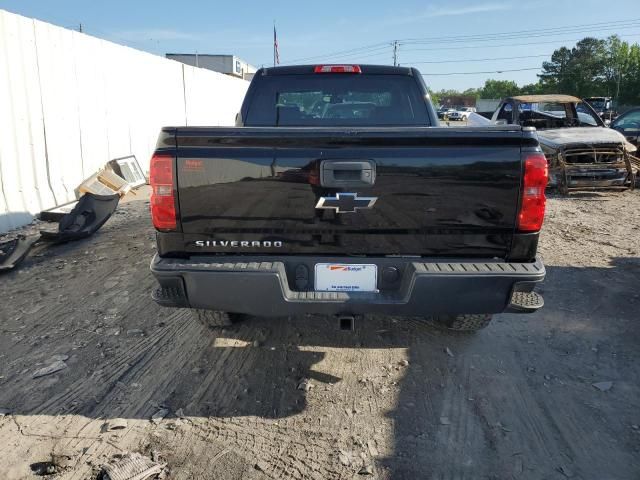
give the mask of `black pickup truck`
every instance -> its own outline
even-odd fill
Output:
[[[427,317],[454,330],[476,330],[487,325],[495,312],[534,312],[544,301],[532,289],[546,274],[536,249],[544,214],[548,164],[539,147],[535,130],[515,125],[478,128],[440,128],[422,76],[416,69],[384,66],[324,65],[259,69],[249,88],[235,127],[167,127],[162,130],[150,167],[152,220],[157,231],[158,252],[150,266],[159,284],[152,297],[163,306],[191,308],[209,325],[223,325],[246,314],[267,317],[314,313],[336,315],[348,326],[355,316],[372,313]]]

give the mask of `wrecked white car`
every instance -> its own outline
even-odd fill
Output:
[[[557,187],[561,193],[567,193],[572,190],[609,188],[633,188],[635,184],[635,172],[629,155],[636,151],[636,147],[627,141],[623,135],[616,131],[608,128],[589,104],[576,97],[565,95],[524,95],[504,99],[492,117],[493,124],[519,124],[523,126],[535,127],[538,131],[540,145],[549,163],[549,185]]]

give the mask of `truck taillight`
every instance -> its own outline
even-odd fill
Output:
[[[314,73],[353,73],[358,74],[362,73],[361,67],[358,65],[317,65],[314,69]]]
[[[544,219],[546,199],[545,192],[548,180],[548,166],[547,161],[544,155],[540,153],[536,153],[525,156],[523,186],[520,210],[518,216],[517,229],[522,232],[535,232],[540,230]]]
[[[176,216],[174,185],[174,156],[170,154],[155,153],[152,158],[150,164],[150,182],[152,190],[151,198],[150,202],[151,206],[151,214],[154,227],[159,230],[166,231],[176,230],[177,225]]]

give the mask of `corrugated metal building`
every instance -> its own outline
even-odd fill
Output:
[[[440,98],[440,102],[441,106],[456,108],[463,107],[476,107],[476,97],[472,96],[460,95],[455,95],[453,96],[444,96]]]
[[[189,54],[167,53],[166,58],[175,60],[185,64],[214,71],[250,81],[257,69],[252,65],[238,57],[233,55],[205,54]]]

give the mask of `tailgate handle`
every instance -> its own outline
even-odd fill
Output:
[[[375,164],[372,160],[359,160],[355,161],[349,160],[325,160],[321,162],[320,175],[321,186],[338,188],[349,187],[357,187],[361,188],[373,186],[375,182],[376,173]]]

